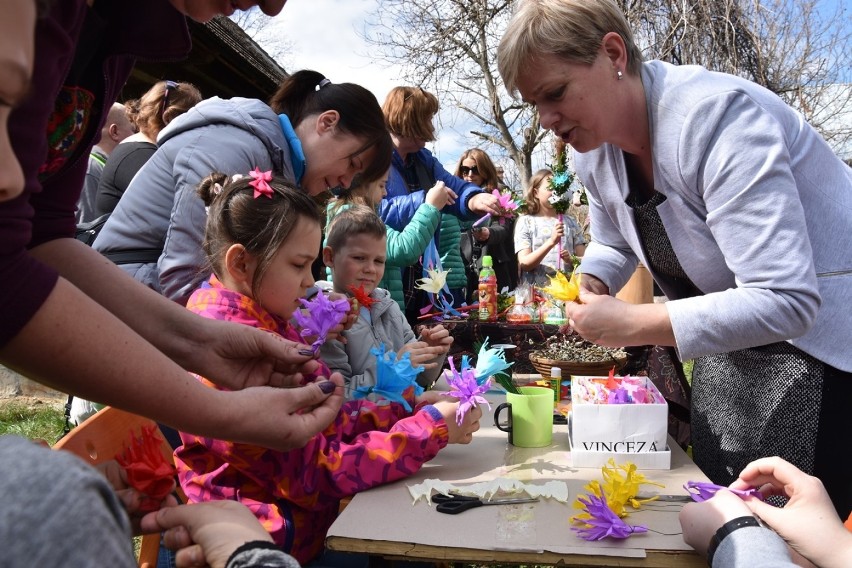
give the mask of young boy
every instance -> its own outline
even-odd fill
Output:
[[[416,380],[424,387],[430,386],[439,376],[448,350],[453,340],[448,331],[441,325],[423,329],[420,338],[416,337],[399,306],[391,297],[389,291],[375,287],[384,274],[386,254],[386,226],[371,208],[364,206],[354,206],[337,214],[327,228],[326,245],[323,250],[323,261],[331,272],[334,291],[352,294],[352,288],[362,288],[372,301],[370,306],[361,306],[359,318],[346,334],[346,344],[335,340],[326,342],[321,349],[321,358],[332,371],[340,372],[346,380],[345,394],[348,399],[358,387],[376,385],[376,360],[370,350],[384,344],[387,352],[410,353],[412,365],[426,367]]]

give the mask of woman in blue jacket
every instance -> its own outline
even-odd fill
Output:
[[[419,87],[395,87],[388,95],[382,107],[394,147],[387,187],[387,196],[382,202],[379,212],[385,223],[400,231],[410,222],[418,208],[424,201],[425,192],[440,180],[459,197],[454,204],[446,206],[442,211],[461,219],[473,219],[488,213],[498,214],[497,199],[477,186],[449,173],[425,146],[427,142],[436,140],[433,119],[439,108],[437,97]],[[464,300],[464,289],[467,283],[459,247],[460,233],[457,223],[442,223],[435,237],[444,270],[449,269],[447,284],[457,305]],[[411,319],[416,317],[425,300],[419,299],[413,294],[414,282],[422,277],[418,266],[403,270],[403,287],[406,299],[406,315]]]

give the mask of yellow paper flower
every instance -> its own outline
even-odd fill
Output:
[[[638,509],[643,504],[657,499],[657,497],[645,499],[637,499],[640,485],[647,484],[664,487],[664,485],[647,479],[643,474],[639,473],[636,465],[630,462],[617,466],[614,459],[610,459],[607,465],[602,467],[603,482],[592,481],[583,488],[599,497],[605,497],[608,505],[613,512],[620,517],[624,517],[630,512],[625,509],[628,504],[634,509]],[[581,523],[592,517],[587,513],[581,513],[571,518],[571,521]],[[584,506],[578,499],[574,504],[574,508],[584,510]]]
[[[550,285],[544,288],[543,291],[558,300],[569,302],[576,301],[579,297],[581,276],[581,272],[574,272],[569,280],[561,271],[557,271],[555,277],[550,277]]]
[[[440,292],[445,285],[447,276],[449,270],[444,271],[435,269],[427,269],[428,277],[421,279],[416,282],[416,288],[428,292],[436,294]]]

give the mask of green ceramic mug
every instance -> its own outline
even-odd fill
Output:
[[[507,401],[497,406],[494,413],[494,422],[497,428],[508,433],[510,444],[521,447],[541,447],[550,445],[552,440],[553,420],[553,391],[548,388],[533,386],[519,387],[521,394],[506,393]],[[499,417],[503,408],[507,408],[508,414],[508,420],[505,424],[501,424]]]

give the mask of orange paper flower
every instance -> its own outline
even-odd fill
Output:
[[[116,456],[116,461],[126,470],[128,484],[146,497],[141,506],[142,511],[156,510],[164,498],[172,491],[174,484],[175,468],[163,455],[161,448],[163,441],[157,433],[157,427],[142,427],[141,435],[137,437],[131,431],[131,440],[125,447],[122,453]]]
[[[360,287],[356,288],[354,285],[350,285],[348,289],[352,294],[359,304],[359,305],[368,309],[377,301],[369,295],[364,289],[363,282]]]

